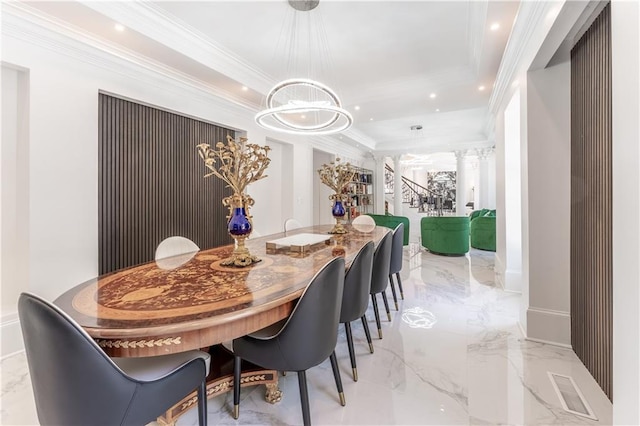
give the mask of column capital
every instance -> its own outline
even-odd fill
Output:
[[[467,154],[468,151],[466,150],[458,150],[454,151],[457,161],[458,160],[464,159]]]
[[[487,148],[480,148],[475,150],[477,157],[481,160],[486,160],[494,151],[494,147],[491,147]]]
[[[385,162],[387,157],[383,155],[373,155],[373,157],[374,161],[378,164],[382,163],[383,165]]]

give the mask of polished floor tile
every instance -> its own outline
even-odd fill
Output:
[[[328,360],[308,372],[312,423],[325,425],[418,424],[422,425],[569,424],[611,424],[612,409],[611,404],[582,364],[570,349],[524,340],[517,324],[520,296],[494,287],[493,253],[472,249],[468,255],[459,257],[437,256],[412,245],[405,249],[405,263],[402,275],[405,299],[399,302],[399,312],[391,306],[392,321],[388,322],[382,311],[383,340],[378,339],[372,308],[366,313],[374,340],[375,353],[370,355],[360,322],[353,324],[359,381],[353,383],[344,330],[341,326],[336,350],[348,405],[341,407]],[[264,401],[264,387],[243,388],[240,419],[236,421],[231,417],[232,397],[231,393],[209,401],[209,424],[301,424],[302,420],[296,373],[290,373],[280,379],[280,387],[284,394],[283,401],[273,405]],[[20,354],[2,360],[2,425],[34,424],[36,417],[24,355]],[[599,419],[595,421],[564,411],[548,376],[549,371],[572,376]],[[178,426],[197,425],[197,413],[193,409],[178,419]]]

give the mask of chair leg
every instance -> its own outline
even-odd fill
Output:
[[[350,358],[352,369],[353,376],[353,380],[357,382],[358,379],[354,347],[353,342],[352,331],[350,322],[344,323],[345,327],[346,334],[348,347]]]
[[[364,314],[361,318],[366,337],[367,340],[369,345],[370,353],[374,353],[374,349],[371,336],[366,317]]]
[[[206,383],[206,379],[202,381],[202,382],[198,388],[197,392],[198,404],[198,410],[199,426],[207,426],[208,421],[207,420],[207,406]]]
[[[335,349],[330,356],[330,360],[333,372],[336,385],[339,395],[341,405],[344,406],[346,405],[341,378],[335,353]]]
[[[394,282],[392,276],[392,274],[390,274],[389,277],[390,287],[391,289],[394,302],[396,311],[398,311],[398,304],[396,292]]]
[[[385,291],[381,292],[382,296],[386,311],[389,323],[390,321],[391,323],[391,319],[389,306],[387,297]]]
[[[382,334],[380,316],[378,310],[378,306],[376,296],[375,294],[371,294],[375,318],[377,326],[379,338],[382,339]]]
[[[397,272],[396,274],[396,278],[398,282],[398,285],[401,297],[404,301],[404,297],[402,284],[401,279],[400,272]]]
[[[241,386],[241,358],[238,356],[234,356],[234,370],[233,393],[234,403],[233,416],[236,421],[239,417],[240,390]]]
[[[298,371],[298,378],[303,419],[304,426],[310,426],[310,410],[309,403],[307,386],[306,377],[306,371]]]

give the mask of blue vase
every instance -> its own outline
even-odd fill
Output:
[[[345,216],[346,212],[343,205],[341,201],[336,200],[332,208],[332,213],[333,217],[337,218],[341,218]]]
[[[228,232],[233,236],[244,236],[250,234],[252,229],[251,224],[246,216],[246,212],[244,207],[240,207],[238,208],[233,208],[233,213],[228,223]]]

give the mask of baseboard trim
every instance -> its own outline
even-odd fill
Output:
[[[503,283],[503,287],[504,291],[508,292],[517,293],[522,293],[522,270],[506,270],[503,277],[504,282]]]
[[[540,339],[525,337],[525,340],[531,341],[539,343],[547,344],[573,350],[572,346],[571,345]]]
[[[0,356],[2,359],[24,350],[24,346],[22,336],[19,319],[17,313],[13,313],[8,315],[4,315],[0,324],[1,345]]]
[[[571,348],[571,320],[569,312],[549,310],[529,307],[527,310],[527,329],[526,338],[530,340],[564,347]]]
[[[496,252],[494,259],[494,271],[496,284],[505,291],[509,292],[518,293],[522,292],[521,286],[522,272],[521,270],[508,270],[505,264]]]
[[[505,270],[504,264],[496,252],[494,256],[494,264],[495,282],[500,288],[504,290],[505,288],[504,276]]]

